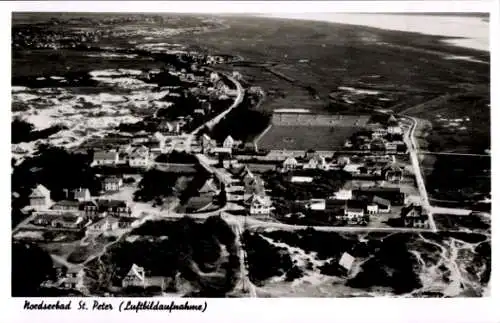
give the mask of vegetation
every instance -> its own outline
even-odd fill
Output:
[[[213,296],[222,296],[233,288],[236,283],[239,264],[235,244],[235,236],[230,227],[219,217],[208,218],[204,223],[196,223],[193,219],[186,217],[176,222],[164,221],[148,221],[142,226],[134,230],[132,234],[154,237],[168,237],[168,239],[143,239],[133,242],[121,242],[113,246],[106,255],[100,258],[103,265],[96,261],[89,265],[91,276],[98,280],[99,275],[107,279],[101,279],[100,286],[106,289],[111,284],[120,285],[122,280],[132,265],[136,264],[145,268],[148,276],[154,276],[175,277],[178,273],[194,285],[200,287],[203,292]],[[226,259],[221,257],[221,245],[225,246],[230,256]],[[221,274],[208,277],[203,273],[216,273]]]
[[[197,158],[194,155],[184,152],[175,151],[175,150],[168,154],[162,154],[157,157],[155,161],[157,162],[166,163],[188,164],[194,164],[198,162]]]
[[[253,104],[252,97],[246,95],[238,108],[231,111],[214,127],[209,135],[214,139],[221,143],[229,134],[236,140],[240,140],[244,142],[249,141],[266,129],[270,122],[271,118],[270,114],[252,109]]]
[[[44,281],[55,278],[55,272],[50,255],[35,244],[18,242],[12,242],[12,287],[12,297],[35,297],[40,296],[40,284]]]
[[[165,172],[155,169],[151,169],[146,172],[141,180],[138,184],[138,190],[134,194],[134,201],[151,201],[159,196],[161,198],[171,196],[176,192],[175,188],[177,181],[181,175],[177,173]]]
[[[46,138],[62,130],[66,129],[66,127],[58,125],[54,126],[41,130],[34,130],[34,125],[19,118],[15,118],[11,124],[11,140],[13,144],[24,142],[28,142]]]
[[[42,184],[50,190],[52,199],[59,200],[64,198],[63,189],[72,188],[88,188],[94,196],[100,189],[100,182],[96,176],[95,170],[90,167],[91,160],[87,155],[75,154],[66,151],[65,149],[56,147],[40,147],[38,154],[23,161],[19,166],[15,167],[12,176],[12,192],[16,192],[21,196],[17,200],[19,207],[28,203],[28,197],[32,189],[38,184]]]

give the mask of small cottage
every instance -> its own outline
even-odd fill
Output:
[[[50,190],[48,190],[45,186],[41,185],[37,185],[32,191],[30,195],[29,196],[30,206],[35,209],[38,210],[48,209],[50,205],[51,201],[50,196]]]

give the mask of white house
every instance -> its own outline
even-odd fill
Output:
[[[360,219],[364,216],[364,206],[361,202],[350,200],[352,201],[347,201],[346,205],[344,209],[344,215],[347,219],[349,221],[356,221]]]
[[[31,207],[37,210],[41,210],[48,209],[51,203],[50,194],[50,190],[49,190],[44,186],[40,184],[39,183],[29,196],[30,204]]]
[[[254,193],[250,199],[250,215],[268,215],[272,209],[271,205],[271,201],[269,197],[255,194]]]
[[[371,215],[379,213],[378,212],[378,205],[374,203],[372,203],[367,205],[367,213]]]
[[[119,153],[115,151],[99,151],[94,153],[94,156],[92,165],[98,165],[96,166],[107,165],[115,165],[119,163]]]
[[[313,181],[313,178],[308,176],[292,176],[290,180],[293,183],[309,183]]]
[[[352,198],[352,190],[348,189],[340,189],[340,190],[334,193],[334,198],[338,200],[351,200]]]
[[[224,141],[223,143],[223,147],[226,148],[230,148],[232,149],[234,145],[235,142],[233,138],[229,135],[228,135]]]
[[[102,185],[103,190],[107,192],[118,191],[123,185],[123,181],[121,178],[114,176],[110,176],[112,177],[107,177],[103,180]]]
[[[135,148],[130,152],[129,157],[129,163],[130,167],[148,167],[150,162],[149,155],[149,149],[144,146],[140,146]]]
[[[323,156],[315,155],[313,157],[309,159],[309,161],[305,164],[304,165],[304,169],[316,169],[327,170],[328,168],[328,164],[327,164],[325,159]]]
[[[312,210],[325,210],[326,208],[326,203],[325,199],[311,199],[308,204],[307,207]]]
[[[292,170],[296,168],[297,168],[298,164],[297,160],[292,156],[286,158],[282,165],[283,170],[286,171]]]
[[[125,277],[123,278],[122,283],[122,287],[126,288],[129,287],[143,287],[143,289],[146,285],[146,282],[145,271],[143,267],[138,266],[134,263],[131,267],[131,268]]]
[[[355,259],[353,256],[346,252],[344,252],[339,262],[339,266],[340,266],[348,273],[351,269],[354,263]]]
[[[65,188],[66,199],[73,200],[84,201],[88,201],[91,199],[91,195],[89,189],[85,188],[78,188],[70,190],[66,189]]]
[[[84,287],[83,281],[85,274],[83,267],[76,267],[72,268],[69,268],[62,281],[62,287],[69,289],[78,290]]]
[[[360,170],[359,168],[363,166],[360,164],[348,164],[344,166],[343,170],[349,173],[354,174],[360,174]]]

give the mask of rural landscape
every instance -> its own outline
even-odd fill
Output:
[[[491,255],[490,51],[460,44],[456,37],[355,24],[260,15],[129,14],[107,13],[19,13],[12,14],[11,197],[12,243],[12,297],[96,296],[125,297],[482,297],[490,295]],[[434,15],[437,21],[487,28],[489,16],[481,14]],[[381,19],[391,20],[391,15],[380,14]]]

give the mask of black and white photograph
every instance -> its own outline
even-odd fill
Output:
[[[289,12],[140,12],[133,12],[60,12],[13,11],[11,17],[11,139],[10,150],[11,267],[11,297],[25,299],[33,297],[186,298],[481,298],[491,296],[491,183],[490,12],[337,12],[333,11]]]

